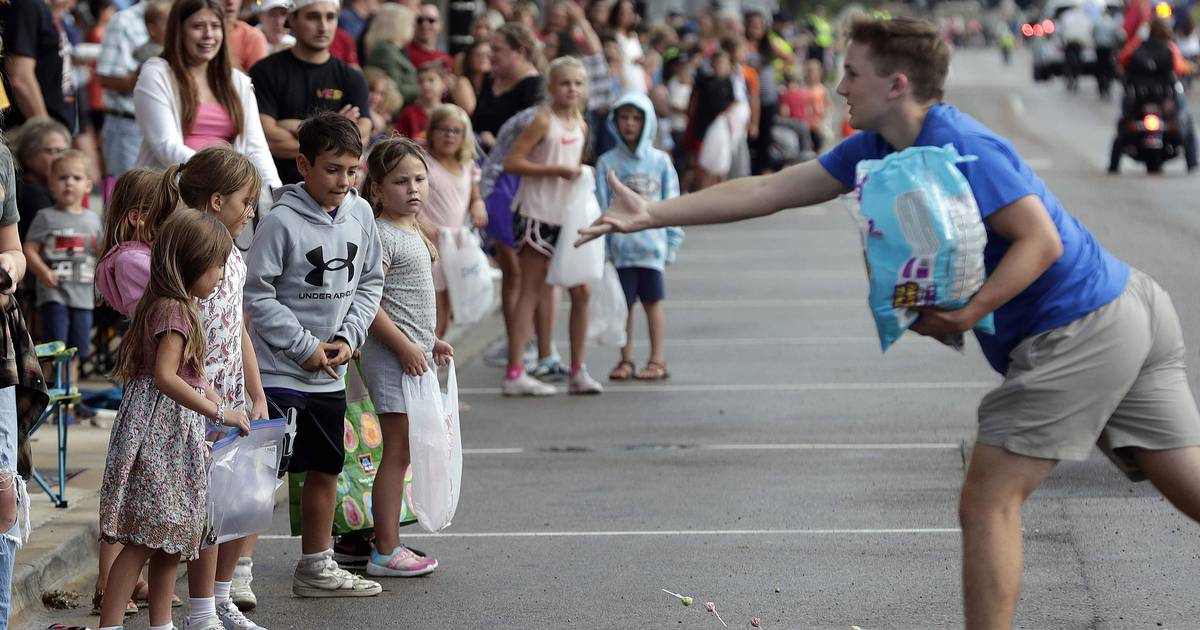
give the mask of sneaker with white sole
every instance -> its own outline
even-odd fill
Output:
[[[350,573],[340,568],[332,558],[332,550],[328,550],[315,560],[301,560],[297,565],[293,578],[292,592],[299,597],[328,598],[335,597],[364,597],[377,595],[382,591],[381,584]]]
[[[189,617],[185,617],[184,624],[184,630],[226,630],[226,627],[218,616],[214,615],[206,618],[203,622],[193,625]]]
[[[588,374],[585,366],[580,366],[579,370],[574,374],[570,376],[568,390],[569,394],[580,395],[586,395],[599,394],[603,392],[603,386]]]
[[[234,602],[230,601],[226,601],[216,605],[217,616],[224,625],[224,630],[267,630],[250,620],[242,613]]]
[[[530,373],[534,377],[544,382],[563,382],[567,380],[570,375],[569,369],[563,365],[558,355],[553,355],[539,360]]]
[[[527,373],[522,373],[518,378],[512,379],[505,379],[502,388],[502,394],[505,396],[552,396],[558,392],[555,388],[534,378]]]
[[[382,577],[416,577],[426,575],[433,572],[438,566],[437,560],[424,554],[401,545],[397,545],[393,551],[387,555],[380,554],[377,550],[373,550],[366,568],[367,575]]]
[[[333,547],[333,559],[341,567],[354,570],[361,570],[365,567],[371,556],[373,545],[362,532],[355,532],[339,536]]]
[[[253,561],[248,557],[241,557],[237,563],[232,580],[230,591],[230,597],[234,604],[242,611],[251,611],[257,606],[257,599],[250,586],[253,579],[252,573]]]

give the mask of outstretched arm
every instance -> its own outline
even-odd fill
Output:
[[[648,203],[610,174],[608,182],[613,194],[612,205],[593,225],[582,230],[577,245],[611,232],[632,232],[661,227],[727,223],[769,215],[784,209],[813,205],[831,200],[848,190],[814,159],[769,175],[734,179],[700,192],[655,202]]]

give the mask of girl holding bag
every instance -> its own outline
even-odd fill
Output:
[[[574,181],[580,175],[582,153],[587,141],[588,129],[580,110],[586,104],[587,76],[581,61],[572,57],[561,57],[551,62],[548,74],[549,105],[539,111],[515,142],[505,162],[505,171],[522,177],[513,205],[516,214],[514,228],[521,273],[520,294],[514,316],[507,321],[509,349],[508,365],[502,390],[505,396],[544,396],[556,394],[555,388],[539,381],[525,371],[522,354],[532,333],[534,313],[538,301],[543,295],[548,268],[558,246],[569,247],[575,236],[562,233]],[[570,319],[571,358],[569,392],[573,394],[600,394],[603,387],[589,375],[584,364],[590,289],[587,283],[570,287],[571,304]]]
[[[458,235],[469,213],[472,225],[481,230],[487,226],[488,215],[478,188],[479,170],[474,161],[476,155],[473,130],[470,119],[462,108],[452,104],[444,104],[433,110],[427,135],[427,144],[430,156],[428,175],[429,185],[429,196],[424,208],[424,225],[429,239],[435,239],[439,231],[444,229]],[[445,275],[440,260],[433,263],[433,278],[436,295],[436,337],[444,337],[452,316]]]
[[[436,337],[436,301],[432,266],[437,258],[436,248],[423,230],[419,217],[430,195],[429,162],[422,148],[407,138],[391,136],[374,147],[369,155],[364,186],[376,215],[383,254],[384,280],[382,302],[361,355],[364,376],[381,423],[384,451],[374,483],[372,511],[375,525],[375,541],[366,570],[370,576],[393,577],[414,577],[430,573],[438,567],[437,560],[399,543],[399,527],[405,472],[410,462],[407,407],[402,387],[403,374],[418,376],[429,370],[432,362],[446,364],[453,356],[453,347]]]

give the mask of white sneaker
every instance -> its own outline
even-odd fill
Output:
[[[340,568],[332,558],[332,550],[326,550],[317,560],[301,560],[297,565],[293,578],[293,592],[296,596],[320,598],[327,597],[362,597],[378,595],[382,590],[380,584],[350,573]]]
[[[218,619],[224,624],[224,630],[267,630],[246,618],[236,605],[231,601],[226,601],[216,605]]]
[[[256,597],[251,589],[253,561],[248,557],[243,557],[238,560],[232,580],[230,596],[234,604],[242,611],[249,611],[255,609],[257,602]]]
[[[505,396],[551,396],[557,393],[555,387],[542,382],[536,379],[527,373],[523,373],[517,379],[505,379],[502,388],[502,394]]]
[[[185,617],[184,624],[184,630],[227,630],[227,628],[218,616],[213,615],[196,625],[191,624],[190,617]]]
[[[586,395],[599,394],[603,392],[603,388],[601,384],[591,377],[587,371],[585,366],[580,366],[580,368],[574,375],[570,376],[568,390],[569,394],[580,395]]]

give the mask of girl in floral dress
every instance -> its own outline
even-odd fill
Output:
[[[203,416],[248,434],[248,419],[244,410],[224,406],[203,377],[205,346],[196,299],[207,299],[220,283],[233,242],[226,227],[208,213],[180,212],[167,219],[153,244],[151,278],[121,345],[115,374],[125,383],[126,392],[112,430],[101,491],[100,526],[102,541],[124,545],[111,569],[101,611],[100,628],[119,628],[142,567],[149,560],[150,627],[171,625],[171,600],[179,558],[195,558],[201,541],[206,513],[206,452]]]

